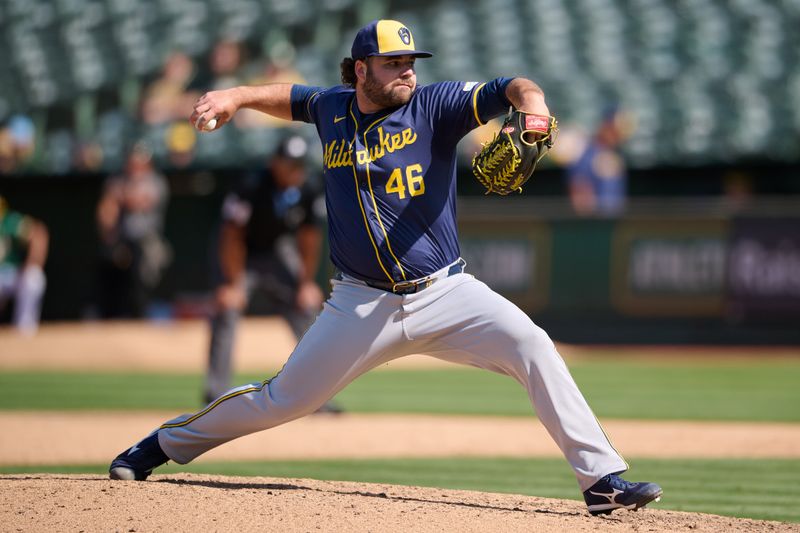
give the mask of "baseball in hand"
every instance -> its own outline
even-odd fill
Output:
[[[217,118],[212,118],[206,122],[204,126],[204,130],[207,131],[211,131],[215,129],[217,124]]]

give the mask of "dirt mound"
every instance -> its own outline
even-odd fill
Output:
[[[322,531],[436,532],[447,531],[471,532],[592,531],[800,531],[798,525],[709,515],[647,509],[637,512],[618,511],[607,517],[590,517],[581,502],[515,495],[347,482],[331,482],[303,479],[243,478],[180,474],[153,476],[149,482],[120,482],[93,475],[64,475],[0,476],[0,521],[5,531],[270,531],[293,532]]]

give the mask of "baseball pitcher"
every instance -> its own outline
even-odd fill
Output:
[[[120,454],[109,466],[114,479],[145,479],[154,468],[170,460],[183,464],[232,439],[276,426],[311,413],[363,373],[396,358],[418,353],[507,375],[519,382],[527,391],[539,417],[573,469],[591,514],[608,513],[617,508],[637,509],[660,497],[663,490],[655,483],[630,483],[618,476],[629,467],[609,441],[547,334],[518,308],[465,271],[465,262],[460,257],[456,226],[456,145],[468,131],[512,109],[497,138],[476,157],[473,172],[489,191],[504,194],[520,189],[552,141],[555,125],[540,87],[524,78],[499,78],[484,83],[455,81],[418,86],[414,61],[433,54],[417,49],[411,31],[399,21],[378,20],[360,29],[341,67],[343,84],[329,89],[285,83],[208,92],[196,102],[191,120],[200,131],[213,119],[215,128],[223,127],[242,108],[255,109],[274,116],[314,124],[322,143],[331,258],[338,271],[332,281],[332,292],[319,315],[276,377],[230,390],[200,411],[169,420],[140,442]]]

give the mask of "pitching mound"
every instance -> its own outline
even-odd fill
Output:
[[[329,482],[305,479],[247,478],[181,474],[177,475],[155,475],[147,482],[121,482],[94,475],[34,475],[0,476],[0,521],[5,531],[267,531],[294,532],[322,531],[427,532],[456,531],[462,532],[601,531],[799,531],[797,525],[725,517],[712,515],[645,509],[638,512],[618,511],[607,517],[590,517],[581,502],[515,495],[347,482]]]

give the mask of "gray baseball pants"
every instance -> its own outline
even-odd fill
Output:
[[[605,474],[624,471],[629,467],[611,444],[578,388],[548,335],[516,306],[470,275],[462,273],[439,280],[428,288],[414,294],[398,295],[370,287],[348,276],[332,281],[333,290],[320,315],[303,337],[281,371],[271,380],[235,388],[198,413],[182,415],[162,425],[157,438],[163,450],[174,462],[185,464],[207,451],[235,438],[274,427],[313,412],[360,375],[391,360],[411,354],[425,354],[444,360],[485,369],[512,377],[526,389],[538,416],[574,470],[581,490],[586,490]]]

